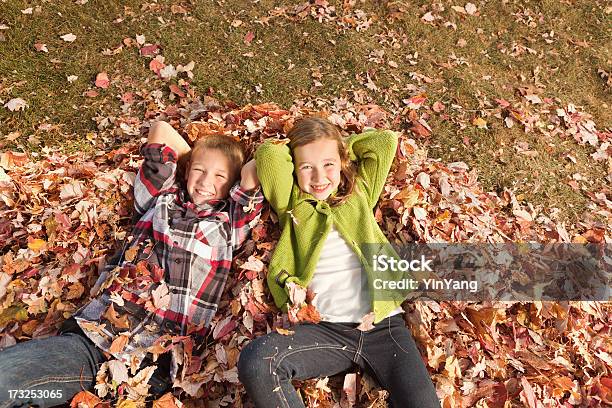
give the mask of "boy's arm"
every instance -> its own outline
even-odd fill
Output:
[[[169,123],[162,121],[157,121],[151,126],[147,140],[147,144],[163,144],[169,147],[175,151],[179,159],[191,151],[191,148],[183,138]]]
[[[146,145],[141,148],[141,154],[145,157],[134,182],[134,199],[135,211],[139,214],[146,212],[160,193],[171,188],[175,180],[179,157],[183,156],[191,150],[186,141],[166,122],[156,122],[151,127]]]
[[[260,186],[260,182],[257,176],[256,165],[255,161],[256,160],[252,159],[243,166],[241,170],[241,177],[240,186],[242,190],[246,191],[250,191]]]
[[[264,198],[260,188],[252,189],[248,191],[243,189],[242,185],[236,184],[230,189],[230,206],[232,245],[235,250],[241,246],[248,236],[250,231],[257,223],[262,211]]]
[[[289,148],[286,144],[276,144],[271,141],[267,141],[258,148],[255,155],[257,175],[261,183],[264,195],[279,218],[283,216],[287,210],[294,182],[294,178],[293,174],[294,166]]]
[[[379,131],[373,130],[349,137],[347,146],[351,160],[357,160],[358,174],[365,182],[367,195],[371,209],[375,206],[379,198],[385,183],[389,171],[395,157],[398,141],[398,137],[396,133],[392,131]]]

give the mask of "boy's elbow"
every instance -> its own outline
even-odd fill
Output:
[[[152,124],[149,130],[147,141],[148,144],[155,143],[164,144],[166,143],[165,139],[165,135],[167,135],[170,130],[174,131],[174,128],[168,123],[164,121],[157,121]]]

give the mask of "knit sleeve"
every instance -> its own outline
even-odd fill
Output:
[[[358,175],[364,182],[370,207],[372,208],[376,205],[386,181],[387,176],[395,156],[398,141],[398,137],[396,133],[388,130],[384,131],[371,130],[361,134],[353,135],[349,138],[347,145],[351,160],[357,161],[358,171]]]
[[[267,141],[256,150],[255,156],[257,172],[263,191],[265,197],[279,217],[283,216],[287,210],[294,182],[293,172],[294,168],[291,154],[288,146],[284,144],[277,144],[271,141]]]

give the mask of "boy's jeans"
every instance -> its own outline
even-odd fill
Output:
[[[56,336],[22,342],[0,351],[0,408],[36,405],[42,407],[54,406],[70,401],[75,394],[83,390],[93,391],[97,372],[100,366],[107,360],[99,348],[83,334],[78,334],[78,330],[68,324],[68,331]],[[166,353],[158,358],[156,363],[158,367],[149,381],[149,392],[153,395],[160,395],[169,390],[171,383],[169,376],[170,362],[170,355]],[[154,364],[146,357],[141,367]]]
[[[389,402],[393,408],[406,407],[427,408],[440,406],[433,384],[409,331],[405,326],[402,315],[396,315],[380,322],[370,331],[362,332],[356,328],[356,324],[331,323],[303,324],[293,327],[294,335],[286,336],[273,332],[252,341],[242,350],[238,365],[239,377],[257,408],[294,408],[305,406],[290,381],[329,376],[349,369],[355,364],[372,373],[382,387],[390,392]]]
[[[87,338],[75,333],[64,333],[64,334],[41,339],[36,339],[20,343],[0,351],[0,408],[35,405],[46,407],[61,404],[71,400],[74,395],[84,389],[92,389],[95,384],[96,373],[99,367],[106,359],[102,352],[91,342]]]

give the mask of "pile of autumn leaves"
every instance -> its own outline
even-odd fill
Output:
[[[87,158],[80,154],[66,155],[48,148],[34,160],[23,153],[5,152],[0,155],[0,331],[0,348],[30,338],[48,335],[77,308],[87,302],[100,265],[129,230],[131,210],[131,188],[140,160],[138,154],[139,140],[133,140],[116,150],[101,150]],[[609,304],[589,302],[545,303],[541,302],[509,303],[496,302],[480,303],[419,301],[406,304],[406,321],[418,343],[444,407],[484,406],[503,407],[523,404],[530,407],[571,405],[595,406],[612,402],[612,359],[609,341]],[[401,136],[395,164],[374,216],[392,242],[507,242],[511,241],[610,242],[610,231],[594,220],[569,229],[517,199],[511,190],[498,194],[483,192],[473,171],[463,162],[443,163],[427,157],[426,151],[406,135]],[[191,339],[164,337],[155,352],[171,350],[182,364],[173,393],[156,400],[153,405],[167,407],[186,405],[214,407],[247,405],[248,398],[238,381],[236,364],[240,350],[253,338],[273,330],[288,334],[287,320],[274,306],[265,284],[266,266],[279,233],[275,215],[267,209],[241,252],[237,254],[227,288],[205,344],[195,344]],[[211,102],[194,101],[177,109],[168,110],[159,117],[173,123],[192,142],[206,133],[230,134],[241,140],[251,152],[264,138],[282,135],[302,112],[281,110],[271,103],[232,110]],[[296,384],[309,407],[384,406],[385,393],[366,375],[348,373],[329,379],[319,379]],[[156,398],[149,395],[146,383],[152,368],[132,369],[111,361],[99,370],[97,396],[83,391],[72,401],[73,406],[101,404],[134,407]],[[379,108],[370,105],[366,108],[351,106],[328,116],[348,132],[358,132],[366,126],[389,127],[392,118]],[[607,212],[604,200],[594,211]]]

